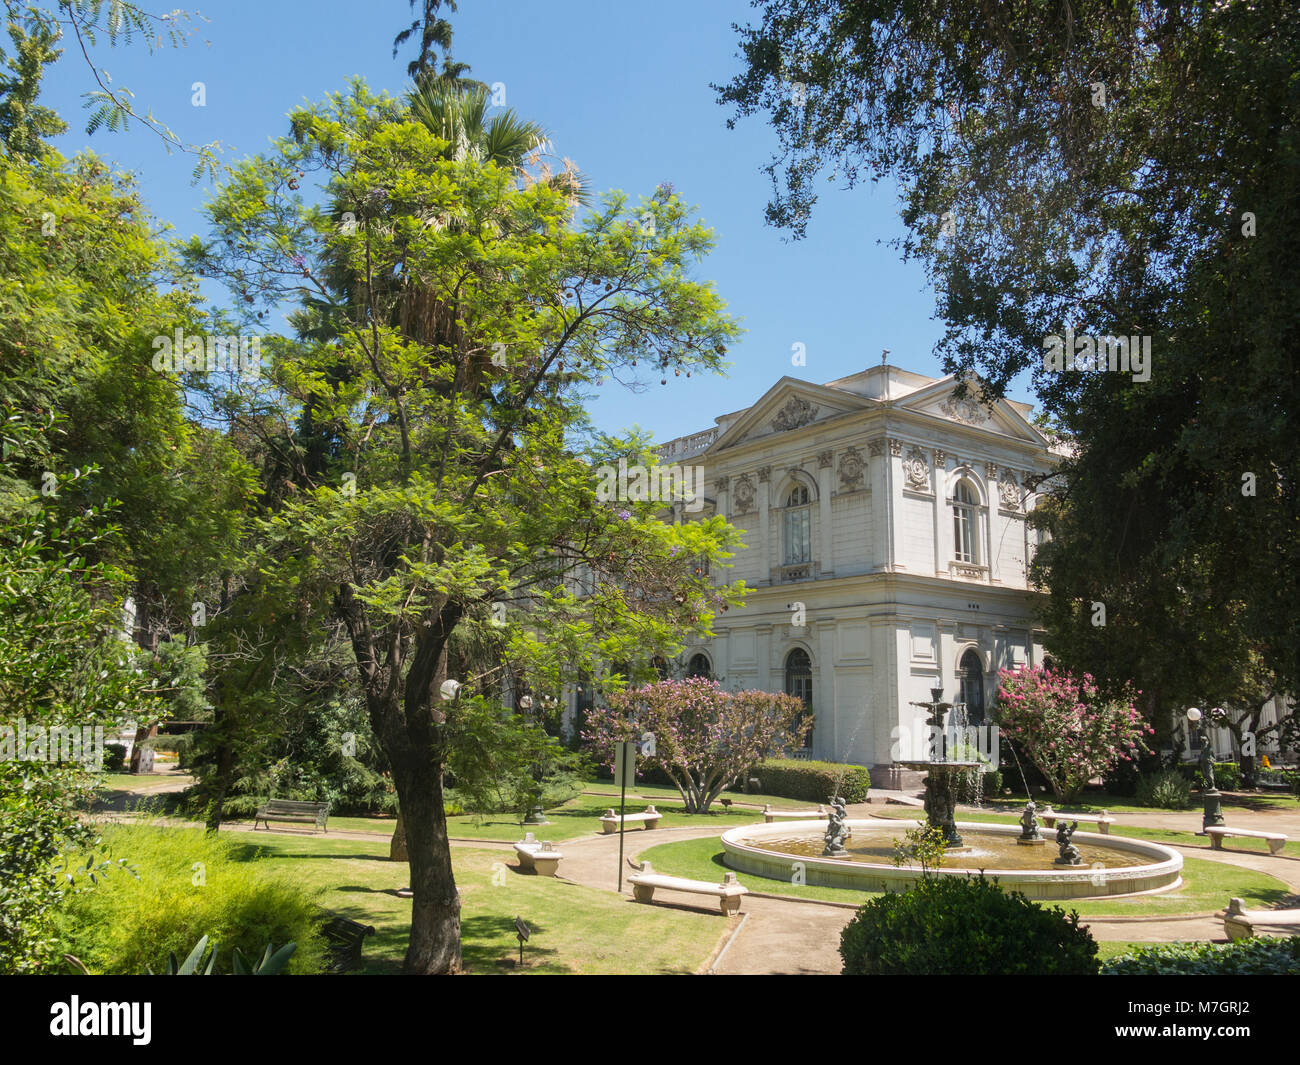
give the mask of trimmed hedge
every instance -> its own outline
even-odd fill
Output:
[[[760,763],[746,775],[760,780],[760,793],[792,799],[826,804],[833,797],[838,782],[838,790],[847,805],[866,801],[870,784],[869,771],[863,766],[827,762],[790,759],[770,759]]]
[[[1300,975],[1300,935],[1287,938],[1255,938],[1224,944],[1202,943],[1173,943],[1139,950],[1131,954],[1114,957],[1102,965],[1102,975]]]
[[[864,904],[843,931],[840,948],[844,975],[1092,975],[1098,973],[1097,945],[1086,928],[1079,927],[1077,913],[1065,914],[1058,906],[1047,910],[1018,892],[1004,893],[995,881],[979,877],[926,876],[910,891],[884,894]]]
[[[106,743],[104,747],[103,769],[106,773],[117,773],[121,772],[125,763],[126,751],[126,745],[118,743]]]

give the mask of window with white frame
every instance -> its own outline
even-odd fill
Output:
[[[957,561],[974,564],[979,562],[978,539],[978,498],[969,483],[963,480],[957,484],[953,496],[954,541],[955,557]]]
[[[808,489],[802,485],[797,485],[789,492],[785,504],[784,517],[785,565],[792,565],[811,561],[811,509]]]

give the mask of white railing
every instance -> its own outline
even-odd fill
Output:
[[[669,460],[687,457],[704,451],[715,442],[718,436],[718,431],[716,427],[709,430],[675,439],[667,442],[655,450],[661,459]]]

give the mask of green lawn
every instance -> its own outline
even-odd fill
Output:
[[[463,957],[470,973],[515,972],[518,953],[514,919],[521,916],[533,932],[525,951],[524,973],[565,974],[693,974],[734,924],[720,915],[638,904],[621,896],[544,877],[516,873],[513,855],[501,851],[459,847],[452,849],[455,874],[462,901]],[[300,885],[321,890],[321,906],[377,928],[364,943],[365,974],[399,973],[409,931],[410,902],[390,893],[407,883],[407,867],[387,861],[387,847],[378,843],[280,836],[248,841],[246,853],[263,855],[271,868],[289,871]]]
[[[599,833],[602,827],[599,819],[611,805],[605,797],[583,795],[547,812],[548,825],[524,825],[518,814],[458,815],[447,817],[449,835],[454,839],[476,839],[511,842],[521,840],[527,831],[533,831],[538,839],[557,841]],[[662,814],[661,827],[677,827],[716,826],[718,833],[739,825],[761,822],[762,816],[755,811],[734,809],[729,812],[717,805],[707,814],[687,815],[680,800],[673,802],[656,798],[652,802]],[[395,822],[392,818],[331,817],[328,822],[329,829],[373,832],[391,835]],[[633,801],[629,798],[625,808],[628,814],[643,812],[650,803],[643,801]],[[639,826],[629,826],[629,832],[645,831]]]
[[[105,773],[100,777],[99,786],[105,790],[112,791],[136,791],[167,783],[173,779],[173,774],[167,773],[140,774],[120,773]]]
[[[1102,962],[1108,961],[1112,958],[1121,955],[1129,954],[1141,949],[1157,946],[1166,945],[1161,943],[1143,942],[1098,941],[1098,955]]]

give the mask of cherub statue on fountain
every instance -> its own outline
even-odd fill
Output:
[[[841,797],[837,795],[831,799],[828,817],[829,824],[825,834],[825,846],[821,856],[834,857],[843,857],[848,854],[844,847],[844,842],[848,835],[845,823],[847,816],[847,809]]]
[[[1053,864],[1076,866],[1082,864],[1082,857],[1079,851],[1072,843],[1072,837],[1078,827],[1078,820],[1067,826],[1063,820],[1059,820],[1057,825],[1056,840],[1059,850],[1059,856]]]
[[[1036,804],[1030,799],[1026,804],[1025,808],[1019,820],[1022,826],[1022,833],[1017,839],[1022,842],[1036,842],[1042,840],[1036,815]]]

